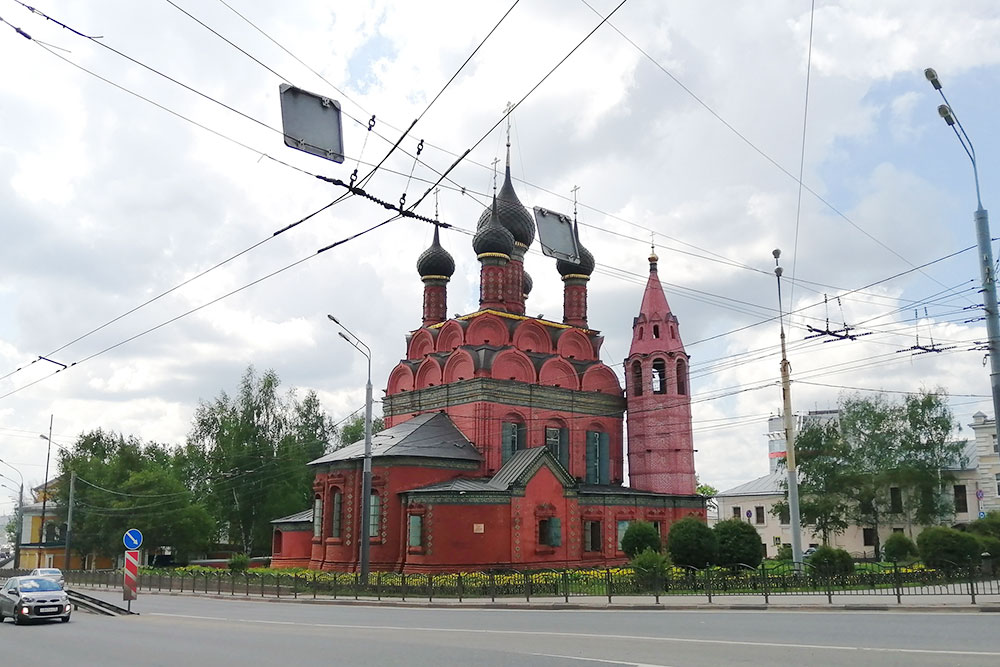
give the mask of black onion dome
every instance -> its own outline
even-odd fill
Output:
[[[530,294],[533,287],[533,280],[530,275],[526,271],[523,272],[522,289],[522,293],[526,296]]]
[[[488,212],[486,223],[480,227],[473,239],[473,247],[478,256],[487,253],[497,253],[509,256],[513,252],[514,238],[510,231],[500,224],[498,202],[495,196],[492,205]]]
[[[501,225],[511,233],[516,241],[527,247],[531,245],[535,237],[535,225],[532,216],[521,202],[514,191],[509,166],[506,169],[505,180],[501,189],[497,196],[497,206]],[[477,228],[483,228],[490,216],[491,209],[489,207],[484,210],[479,219]]]
[[[435,276],[442,276],[450,278],[455,270],[455,262],[451,255],[440,245],[439,236],[439,227],[435,225],[433,240],[431,246],[420,255],[417,261],[417,269],[420,277]]]
[[[595,268],[595,261],[593,256],[580,242],[578,226],[574,225],[574,233],[576,237],[579,253],[579,257],[577,262],[571,262],[563,259],[557,260],[557,270],[561,276],[567,276],[572,274],[590,276],[593,272]]]

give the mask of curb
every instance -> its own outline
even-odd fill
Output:
[[[621,603],[588,603],[558,601],[533,603],[505,601],[499,602],[440,602],[364,599],[348,599],[236,596],[185,592],[155,591],[141,591],[140,594],[176,597],[192,597],[216,600],[238,600],[265,603],[288,603],[323,606],[381,606],[391,608],[416,609],[467,609],[576,611],[585,610],[624,611],[717,611],[825,612],[836,611],[928,613],[1000,613],[1000,605],[899,605],[858,603],[836,604],[817,604],[711,603],[701,602],[689,604]],[[82,590],[111,590],[98,588],[86,588]]]

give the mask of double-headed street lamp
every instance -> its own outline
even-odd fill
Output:
[[[992,247],[987,210],[982,207],[976,154],[971,141],[943,92],[941,83],[935,70],[928,67],[924,73],[929,82],[940,94],[944,103],[938,107],[938,113],[953,131],[972,163],[977,199],[977,208],[974,215],[979,254],[981,278],[988,337],[988,347],[991,370],[990,377],[994,411],[994,417],[998,440],[1000,440],[1000,317],[998,317],[998,306]]]
[[[367,585],[369,579],[370,529],[372,468],[371,460],[372,412],[371,350],[358,336],[351,331],[332,315],[328,314],[328,318],[344,331],[338,332],[339,336],[364,355],[367,361],[367,372],[365,416],[364,457],[363,461],[361,523],[360,527],[359,550],[360,570],[362,582]]]
[[[23,477],[19,470],[1,459],[0,464],[1,462],[19,475],[18,504],[17,519],[15,537],[15,545],[14,568],[19,570],[20,564],[20,553],[22,537],[24,484]],[[5,477],[1,473],[0,477]]]

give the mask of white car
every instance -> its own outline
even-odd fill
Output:
[[[64,576],[60,569],[54,568],[38,568],[33,570],[32,570],[28,576],[33,577],[41,577],[55,581],[62,587],[64,587]]]

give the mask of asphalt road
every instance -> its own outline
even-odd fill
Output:
[[[135,605],[141,616],[111,618],[76,612],[71,623],[15,627],[9,620],[0,625],[0,652],[3,664],[24,665],[255,665],[259,664],[408,665],[441,667],[447,665],[512,665],[566,666],[635,665],[668,667],[737,665],[880,666],[1000,665],[1000,616],[994,614],[836,611],[684,611],[413,609],[360,605],[320,605],[271,601],[219,600],[192,597],[145,595]]]

